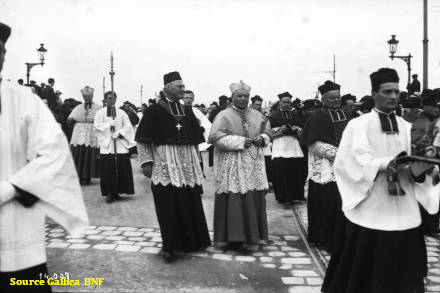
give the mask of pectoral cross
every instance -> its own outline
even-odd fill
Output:
[[[176,126],[176,127],[178,130],[179,132],[182,127],[179,122]]]

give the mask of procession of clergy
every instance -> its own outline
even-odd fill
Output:
[[[147,108],[135,133],[126,113],[114,107],[117,97],[115,92],[106,92],[104,97],[107,107],[102,108],[93,102],[93,88],[86,86],[81,92],[86,102],[74,108],[69,118],[75,125],[69,147],[63,132],[44,103],[27,88],[1,81],[0,145],[0,287],[18,290],[9,286],[9,278],[36,279],[38,274],[47,272],[44,236],[45,215],[49,216],[73,234],[81,233],[89,223],[79,182],[94,177],[99,167],[102,194],[110,204],[122,194],[134,194],[130,149],[136,144],[143,173],[150,181],[163,242],[161,254],[167,263],[176,260],[176,253],[201,250],[211,245],[201,198],[204,175],[200,149],[212,146],[215,178],[214,243],[223,249],[254,250],[259,241],[269,239],[265,197],[269,187],[266,164],[270,164],[270,174],[276,198],[283,203],[304,200],[304,184],[308,181],[307,203],[309,224],[308,241],[332,252],[321,292],[425,292],[423,279],[427,273],[427,258],[422,226],[422,215],[426,224],[438,225],[437,213],[439,204],[440,186],[433,183],[431,176],[432,166],[425,163],[412,163],[398,168],[398,180],[405,192],[405,196],[395,196],[389,193],[386,169],[401,152],[411,153],[411,124],[395,114],[399,95],[399,77],[394,69],[382,68],[370,75],[374,109],[356,118],[341,109],[340,86],[328,80],[320,88],[322,107],[315,108],[316,100],[307,101],[302,109],[292,109],[290,93],[279,94],[279,107],[268,117],[249,105],[251,87],[242,81],[229,85],[232,103],[217,113],[211,125],[200,111],[180,102],[188,93],[179,72],[164,74],[164,97],[157,104]],[[6,42],[11,32],[8,26],[0,23],[0,71],[3,64]],[[433,105],[431,95],[423,97],[426,107]],[[430,113],[418,118],[436,122]],[[94,162],[99,152],[99,166]]]

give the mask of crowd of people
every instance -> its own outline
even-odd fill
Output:
[[[209,151],[209,165],[214,169],[215,198],[214,209],[214,244],[227,250],[254,250],[261,240],[268,240],[266,196],[271,184],[278,203],[289,205],[307,201],[308,219],[308,241],[332,253],[321,292],[409,292],[424,292],[423,280],[427,272],[427,258],[423,234],[439,231],[438,213],[440,192],[437,167],[431,163],[416,161],[398,165],[397,158],[411,154],[440,158],[440,135],[439,90],[424,89],[419,95],[400,93],[397,71],[387,68],[382,68],[370,74],[371,94],[358,101],[352,94],[341,95],[341,85],[328,80],[318,88],[321,99],[295,100],[289,92],[279,93],[277,102],[269,109],[263,109],[263,99],[257,95],[251,97],[251,86],[242,81],[230,84],[230,96],[223,95],[207,109],[203,104],[194,105],[195,93],[187,89],[179,72],[171,72],[164,75],[164,86],[159,98],[143,105],[140,119],[134,105],[126,102],[121,109],[115,107],[117,95],[114,91],[105,92],[103,106],[93,102],[94,89],[87,85],[80,91],[84,100],[64,115],[66,127],[55,111],[58,102],[41,94],[48,106],[24,87],[1,84],[0,141],[0,244],[0,283],[2,288],[9,285],[9,278],[34,279],[42,272],[47,272],[44,238],[44,217],[48,215],[72,233],[78,233],[89,223],[79,184],[89,184],[92,178],[100,178],[101,193],[109,204],[118,200],[122,194],[135,194],[131,155],[137,150],[141,170],[150,181],[163,243],[161,254],[166,262],[173,262],[180,253],[202,250],[211,245],[201,196],[205,177],[201,151]],[[0,23],[0,71],[5,53],[4,47],[11,31],[9,27]],[[42,91],[52,92],[54,79]],[[70,137],[64,127],[73,128]],[[12,132],[19,136],[12,140]]]

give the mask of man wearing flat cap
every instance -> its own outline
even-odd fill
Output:
[[[342,209],[345,216],[336,242],[322,287],[322,292],[329,293],[352,292],[424,292],[424,278],[427,272],[427,264],[426,247],[420,226],[421,222],[419,203],[430,213],[438,212],[440,185],[433,186],[432,178],[425,173],[433,166],[425,163],[393,164],[389,167],[390,162],[405,152],[411,155],[411,125],[393,112],[398,105],[399,89],[399,78],[395,70],[383,67],[370,75],[373,96],[375,104],[373,111],[350,121],[343,134],[334,164],[335,176],[342,199]],[[399,183],[389,181],[390,170],[395,170]]]
[[[230,85],[233,105],[219,113],[214,121],[208,143],[214,144],[214,161],[215,185],[214,230],[214,240],[218,246],[227,243],[226,249],[240,249],[245,245],[253,247],[261,240],[266,240],[268,235],[265,196],[269,188],[266,174],[263,147],[269,143],[271,138],[270,122],[261,112],[248,107],[251,87],[242,81]]]
[[[47,216],[63,226],[69,232],[78,235],[87,227],[88,219],[78,178],[66,138],[60,127],[43,101],[28,88],[10,83],[0,78],[0,287],[2,292],[51,292],[50,286],[45,282],[41,285],[34,284],[23,286],[11,286],[11,277],[20,280],[47,280],[47,264],[45,234],[45,220]],[[0,73],[2,69],[6,50],[5,45],[11,31],[10,26],[0,23]]]
[[[203,177],[197,145],[205,141],[201,127],[190,106],[181,105],[180,100],[184,97],[185,87],[179,72],[171,72],[164,75],[164,97],[155,105],[147,108],[137,130],[136,138],[140,160],[144,175],[151,179],[151,188],[153,195],[163,243],[161,255],[167,262],[175,260],[177,251],[189,252],[207,248],[211,244],[201,199]]]
[[[299,141],[302,129],[299,125],[300,122],[298,113],[292,110],[291,102],[292,96],[290,93],[286,92],[278,95],[279,99],[279,108],[273,112],[270,117],[270,122],[273,134],[271,161],[272,178],[275,197],[279,203],[294,203],[294,201],[299,201],[304,200],[304,187],[303,166],[304,156]]]
[[[310,242],[318,244],[330,251],[333,247],[333,243],[336,236],[337,225],[338,221],[341,217],[341,201],[333,170],[334,158],[335,158],[343,131],[347,123],[347,119],[345,113],[341,110],[340,87],[341,86],[331,81],[327,81],[318,88],[322,96],[323,107],[311,114],[304,127],[301,139],[302,144],[308,147],[308,175],[309,183],[307,203],[309,224],[308,229],[308,238]]]

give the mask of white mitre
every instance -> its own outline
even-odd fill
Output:
[[[238,91],[243,91],[249,93],[250,93],[251,89],[251,87],[245,83],[244,83],[241,79],[239,83],[232,83],[229,87],[231,91],[232,95],[233,94]]]

